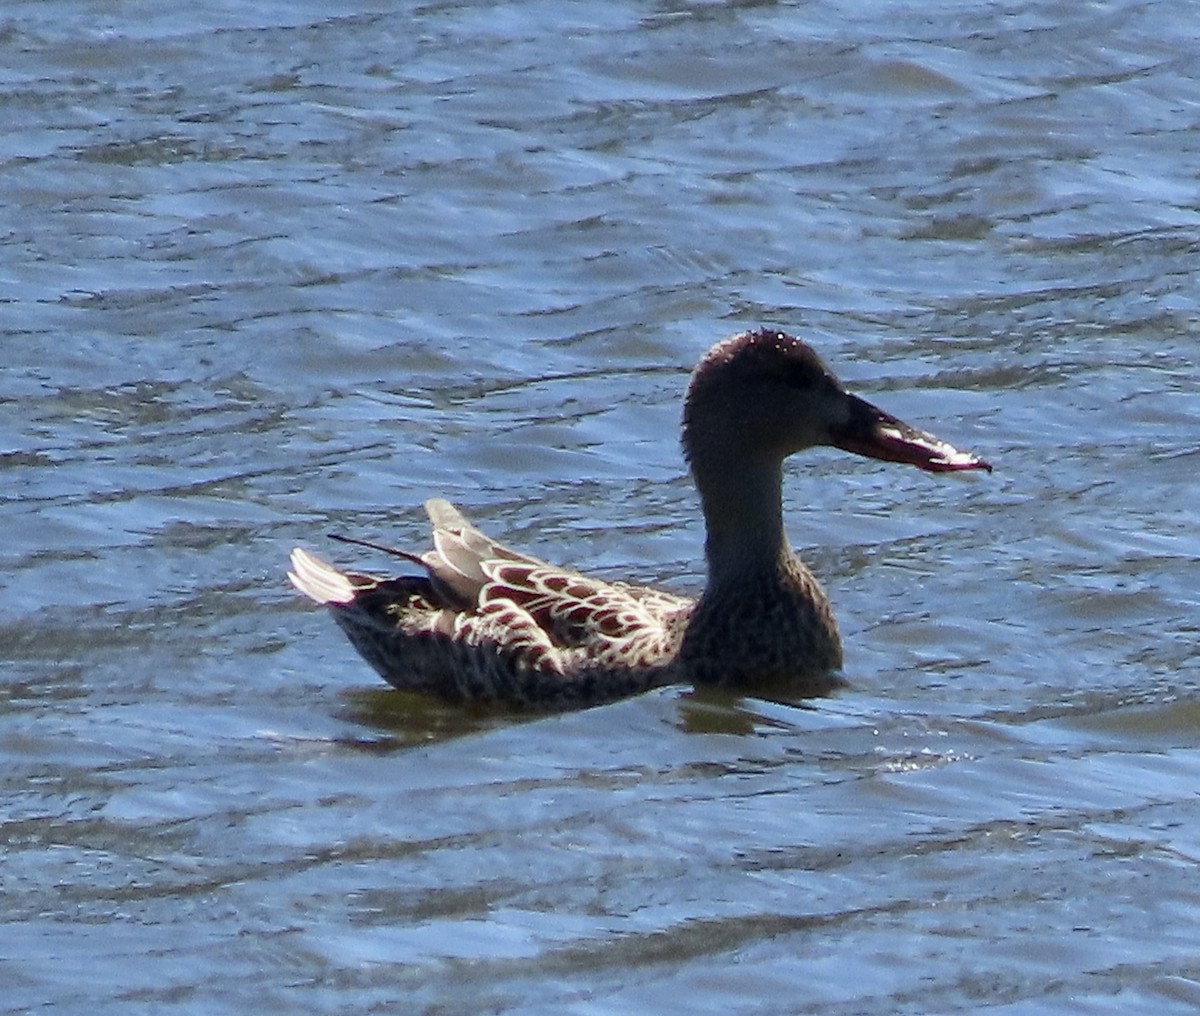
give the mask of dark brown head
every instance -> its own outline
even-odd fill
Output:
[[[741,459],[779,462],[787,456],[812,446],[829,445],[873,458],[909,463],[931,472],[992,468],[985,462],[905,424],[845,390],[813,350],[804,342],[783,332],[766,329],[739,334],[716,345],[701,359],[693,374],[685,401],[683,424],[684,452],[694,470],[735,469]]]

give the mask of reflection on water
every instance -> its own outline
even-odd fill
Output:
[[[359,688],[343,693],[338,717],[353,725],[352,731],[340,742],[349,746],[385,754],[419,745],[458,738],[528,721],[535,718],[498,707],[478,704],[450,704],[416,694],[394,691],[386,686]]]
[[[0,374],[0,471],[5,543],[0,621],[1,969],[6,1011],[288,1010],[785,1012],[1194,1011],[1198,775],[1195,439],[1197,85],[1190,9],[1165,5],[951,9],[918,5],[441,5],[335,13],[304,3],[128,9],[48,1],[22,4],[0,28],[4,48],[0,297],[7,366]],[[847,687],[811,702],[670,690],[566,716],[534,718],[450,708],[383,688],[329,623],[286,588],[286,551],[333,530],[420,548],[425,497],[448,496],[498,539],[555,561],[686,592],[700,587],[702,531],[675,437],[686,372],[713,340],[764,323],[809,337],[853,389],[997,464],[984,483],[813,453],[789,469],[788,530],[829,590],[847,643]]]

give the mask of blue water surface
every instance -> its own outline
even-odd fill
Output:
[[[4,526],[0,645],[0,1011],[407,1013],[1192,1013],[1200,1002],[1200,734],[1197,565],[1200,85],[1192,7],[1165,3],[395,3],[115,4],[14,0],[0,14],[0,333],[0,494]],[[293,544],[369,569],[390,564],[326,542],[330,529],[421,549],[424,498],[448,496],[489,532],[524,550],[603,574],[695,591],[703,584],[702,522],[675,436],[687,372],[711,342],[759,324],[803,334],[856,392],[996,463],[994,475],[943,477],[820,451],[788,468],[788,532],[827,586],[846,640],[848,690],[810,703],[702,697],[676,687],[587,712],[537,719],[478,714],[392,693],[283,578]]]

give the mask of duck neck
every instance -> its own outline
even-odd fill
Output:
[[[776,457],[744,455],[723,457],[720,463],[694,459],[692,465],[706,523],[706,552],[709,588],[716,590],[755,576],[778,574],[779,563],[791,555],[782,522],[782,462]]]

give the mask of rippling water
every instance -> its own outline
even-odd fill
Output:
[[[1200,98],[1191,4],[396,3],[100,4],[24,0],[3,9],[0,443],[4,536],[0,634],[0,1009],[7,1012],[932,1012],[1191,1013],[1200,1002],[1200,734],[1197,557]],[[391,693],[282,579],[287,550],[336,529],[416,547],[426,539],[420,501],[443,494],[512,545],[595,571],[693,590],[703,581],[699,516],[674,438],[687,370],[716,338],[763,323],[809,336],[852,387],[896,413],[996,462],[994,476],[942,478],[824,453],[796,462],[787,490],[788,529],[828,586],[846,637],[848,691],[808,705],[697,697],[675,688],[579,714],[531,720],[475,715]]]

